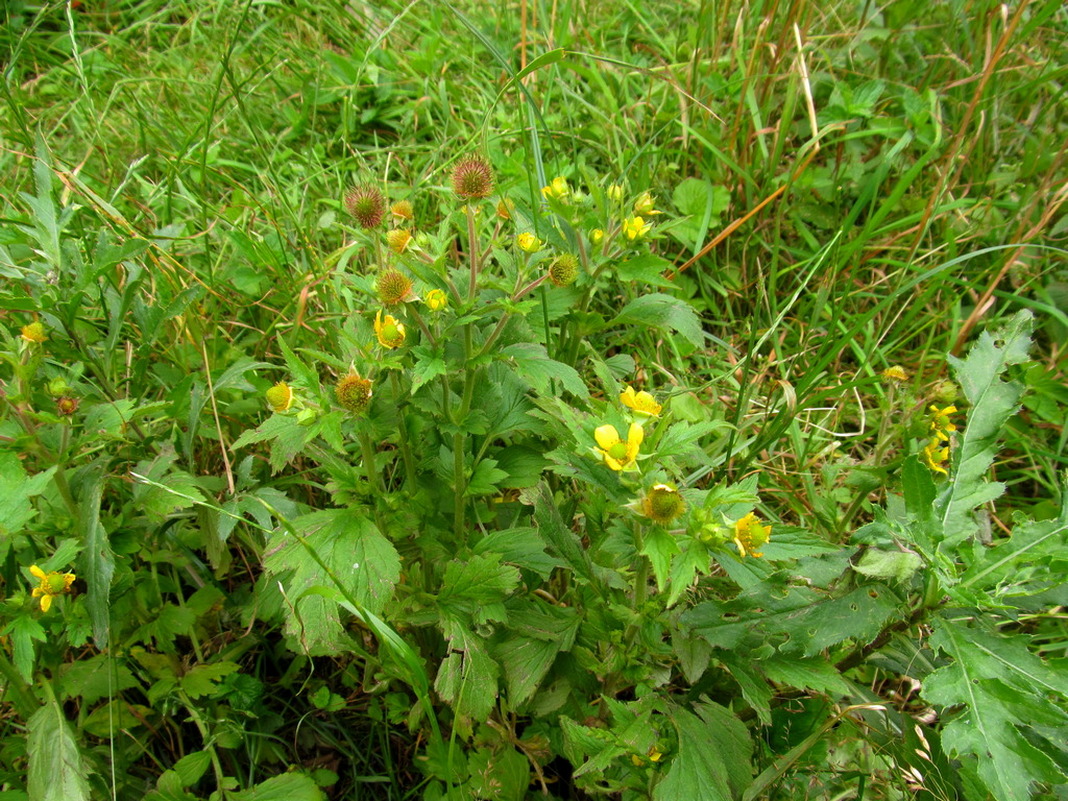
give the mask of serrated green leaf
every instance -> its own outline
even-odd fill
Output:
[[[490,656],[484,642],[476,634],[458,627],[449,643],[451,652],[441,663],[434,687],[443,699],[454,707],[458,715],[479,722],[486,721],[496,704],[498,689],[497,678],[500,668]]]
[[[1063,781],[1063,777],[1050,758],[1028,742],[1021,732],[1038,715],[1045,717],[1055,713],[1062,729],[1068,724],[1068,715],[1050,704],[1040,692],[1051,691],[1064,697],[1066,681],[1030,652],[1025,643],[969,625],[942,619],[935,622],[931,646],[942,650],[953,659],[953,663],[930,674],[923,682],[923,695],[928,701],[949,707],[963,704],[963,709],[942,731],[942,745],[952,755],[968,755],[978,760],[977,774],[999,801],[1027,801],[1031,795],[1030,786],[1033,781]]]
[[[651,293],[637,298],[626,305],[613,320],[607,324],[607,328],[631,325],[642,325],[664,332],[676,331],[697,348],[704,343],[705,335],[698,317],[692,306],[682,300],[660,293]]]
[[[88,770],[73,733],[60,705],[54,698],[50,698],[27,722],[28,736],[26,746],[29,762],[27,773],[28,797],[34,801],[89,801],[91,796],[87,779]]]
[[[1004,488],[1001,484],[988,481],[986,477],[996,453],[997,441],[1007,421],[1017,410],[1024,387],[1017,381],[1004,382],[1000,378],[1009,365],[1021,363],[1027,359],[1033,320],[1031,313],[1024,309],[995,334],[983,332],[964,360],[950,357],[956,378],[972,407],[954,450],[952,478],[936,501],[936,512],[941,524],[944,548],[955,546],[978,530],[971,510],[1000,496]]]
[[[660,527],[652,527],[646,535],[641,552],[648,558],[652,566],[657,585],[658,592],[663,592],[666,586],[673,556],[680,553],[680,548],[674,536]]]
[[[481,554],[498,553],[504,561],[514,564],[523,569],[532,570],[547,579],[553,569],[564,566],[562,561],[545,553],[546,543],[542,538],[538,529],[531,527],[521,527],[491,532],[481,539],[474,547],[474,553]]]
[[[35,654],[33,641],[47,641],[46,632],[37,620],[27,615],[21,615],[14,618],[3,631],[3,634],[10,636],[13,648],[13,661],[21,676],[28,682],[32,681]]]
[[[31,503],[30,498],[43,492],[55,472],[55,467],[28,478],[21,462],[15,453],[8,451],[0,451],[0,550],[3,554],[10,546],[10,537],[18,532],[35,516],[36,512]]]
[[[665,777],[656,785],[653,794],[654,801],[677,801],[681,799],[701,799],[705,801],[733,801],[749,783],[752,777],[751,762],[752,744],[744,725],[731,714],[717,705],[708,703],[698,705],[699,717],[682,708],[672,710],[671,719],[678,733],[679,750],[672,760]]]
[[[173,768],[180,778],[182,787],[188,787],[197,783],[211,765],[211,753],[207,751],[196,751],[186,755],[177,761]]]
[[[400,559],[394,547],[360,509],[332,509],[312,513],[293,521],[293,527],[305,537],[305,543],[346,587],[362,607],[376,615],[380,613],[391,598],[400,574]],[[285,628],[287,634],[301,638],[308,650],[330,652],[341,644],[342,632],[336,602],[318,595],[304,595],[314,587],[333,587],[333,583],[300,542],[283,531],[272,537],[263,566],[272,573],[281,574],[292,571],[283,581],[296,614],[287,616]]]
[[[448,368],[441,348],[431,348],[424,346],[415,346],[410,350],[414,358],[411,373],[411,390],[413,394],[421,387],[435,378],[447,374]]]
[[[437,606],[443,612],[454,616],[473,617],[484,623],[487,614],[503,615],[503,602],[519,583],[520,577],[519,572],[514,566],[505,564],[494,554],[475,555],[465,561],[457,560],[450,561],[445,567],[441,590],[437,597]]]
[[[196,665],[181,677],[180,684],[183,690],[193,699],[216,694],[219,682],[226,676],[239,670],[239,666],[232,662],[225,661],[216,663]]]
[[[622,281],[636,281],[645,286],[658,286],[670,288],[676,286],[673,282],[665,277],[665,273],[673,267],[672,263],[652,253],[644,253],[619,264],[616,268],[617,277]]]
[[[789,658],[780,655],[772,659],[760,660],[759,667],[770,680],[794,688],[806,689],[828,694],[834,697],[851,694],[854,689],[835,669],[831,663],[823,659],[815,658]]]
[[[495,649],[494,653],[504,670],[510,708],[517,709],[532,696],[552,665],[559,651],[558,643],[526,637],[511,637]]]
[[[577,371],[572,367],[549,357],[544,346],[534,343],[523,343],[510,345],[501,351],[501,357],[513,361],[517,375],[526,381],[539,394],[554,395],[553,382],[557,382],[565,390],[580,399],[588,398],[588,390]]]
[[[106,649],[109,641],[110,621],[110,590],[115,568],[115,558],[108,535],[100,520],[100,510],[107,465],[107,461],[99,460],[87,474],[85,482],[80,488],[78,501],[79,513],[77,524],[84,547],[79,564],[79,573],[87,582],[86,606],[92,623],[94,640],[98,648]]]
[[[324,801],[323,793],[311,778],[303,774],[297,773],[285,773],[266,780],[248,790],[239,792],[230,792],[226,795],[234,801]]]

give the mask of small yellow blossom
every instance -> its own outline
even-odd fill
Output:
[[[516,241],[518,247],[523,251],[527,253],[534,253],[542,248],[543,242],[536,237],[533,233],[527,232],[523,232],[518,235]]]
[[[942,465],[949,460],[949,447],[936,437],[931,440],[925,447],[920,455],[922,461],[932,472],[936,472],[948,476],[948,470]]]
[[[662,214],[662,212],[655,210],[655,202],[651,193],[647,191],[641,194],[634,204],[634,210],[635,214],[643,217]]]
[[[929,406],[932,416],[930,423],[930,430],[936,440],[949,441],[949,435],[957,430],[957,426],[950,421],[949,415],[957,412],[957,408],[951,405],[940,409],[934,405]]]
[[[500,198],[496,207],[496,213],[498,218],[502,220],[507,221],[512,219],[512,212],[515,206],[514,202],[510,199],[506,198]]]
[[[646,223],[640,215],[624,220],[622,227],[623,233],[628,240],[634,241],[642,238],[650,231],[652,227],[651,223]]]
[[[626,442],[621,439],[616,428],[611,425],[599,426],[594,433],[598,448],[592,449],[602,457],[606,465],[616,472],[635,468],[640,445],[644,437],[644,433],[642,427],[636,423],[632,423],[629,428]]]
[[[45,327],[40,321],[34,321],[21,328],[21,336],[23,340],[38,344],[45,342],[48,338]]]
[[[552,180],[550,184],[542,188],[543,197],[560,201],[565,200],[569,194],[570,190],[566,178],[559,176]]]
[[[744,557],[748,555],[755,557],[761,557],[763,553],[757,550],[770,540],[771,526],[762,524],[759,518],[754,513],[750,513],[734,523],[734,535],[733,540],[739,550],[740,555]]]
[[[391,315],[387,314],[382,319],[382,310],[379,310],[376,315],[374,326],[376,337],[382,346],[388,349],[400,347],[405,342],[405,326]]]
[[[906,370],[902,366],[895,365],[887,368],[882,371],[881,375],[883,379],[889,382],[902,383],[908,380],[909,376]]]
[[[265,391],[265,397],[274,412],[278,413],[287,411],[292,405],[294,398],[293,390],[284,382],[279,382]]]
[[[600,245],[604,238],[605,233],[601,228],[590,230],[589,237],[590,242],[595,246]]]
[[[654,398],[651,394],[645,391],[636,392],[629,384],[620,395],[620,402],[638,415],[642,416],[655,417],[659,416],[662,410],[662,406]]]
[[[428,291],[424,299],[427,306],[431,311],[439,311],[447,306],[448,300],[446,293],[440,289],[433,289]]]
[[[76,579],[75,573],[60,573],[56,571],[45,573],[38,565],[34,565],[29,568],[31,574],[39,580],[39,585],[32,590],[32,596],[40,599],[40,605],[42,612],[47,612],[51,606],[53,598],[69,592],[71,586]]]

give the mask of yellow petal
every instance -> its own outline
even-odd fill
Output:
[[[29,569],[30,573],[34,576],[39,579],[45,578],[46,574],[43,570],[36,565],[32,565]]]
[[[615,427],[611,425],[604,425],[596,429],[594,433],[595,439],[600,448],[607,450],[621,441],[619,434]]]
[[[40,604],[42,612],[47,612],[51,606],[52,600],[52,596],[48,594],[43,594],[41,597]]]
[[[644,438],[644,432],[642,426],[637,423],[631,423],[628,433],[628,446],[632,447],[636,450],[640,445]]]

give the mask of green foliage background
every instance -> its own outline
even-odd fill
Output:
[[[6,2],[0,12],[0,575],[1,795],[4,799],[452,799],[1065,798],[1067,500],[1064,491],[1068,271],[1065,267],[1068,15],[1060,2],[735,3],[472,2]],[[451,298],[436,318],[418,301],[402,305],[408,343],[390,352],[375,343],[376,274],[385,261]],[[413,203],[416,252],[395,256],[344,212],[344,192],[358,182]],[[615,474],[593,452],[599,425],[626,432],[631,415],[615,400],[625,384],[654,392],[665,412],[646,424],[639,473]],[[476,213],[454,198],[449,176],[461,157],[477,151],[495,168],[495,191]],[[357,418],[337,405],[332,386],[351,369],[375,378],[372,406]],[[955,406],[945,477],[924,461],[933,407]],[[641,498],[663,482],[678,486],[687,513],[663,526],[641,515]],[[734,523],[752,511],[773,527],[761,558],[743,558],[731,541]],[[560,253],[578,254],[585,270],[573,287],[532,286]],[[648,237],[631,244],[619,228],[648,191],[660,212]],[[42,613],[30,565],[78,578]],[[271,415],[262,393],[279,380],[294,386],[299,408]],[[560,175],[577,194],[547,202],[540,188]],[[546,243],[532,256],[514,246],[525,230]],[[20,335],[35,320],[48,332],[41,344]],[[881,377],[894,364],[908,372],[901,384]]]

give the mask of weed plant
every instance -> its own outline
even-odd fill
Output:
[[[120,2],[88,0],[3,5],[0,239],[0,795],[6,799],[225,801],[348,799],[998,799],[1064,799],[1067,785],[1065,386],[1068,13],[1056,1],[922,3],[550,3]]]

